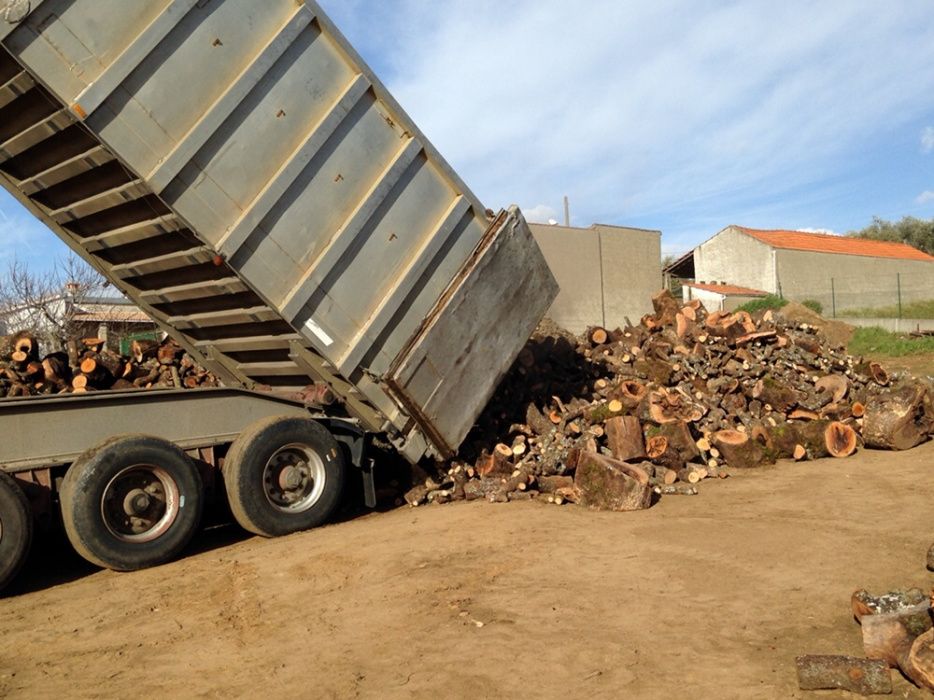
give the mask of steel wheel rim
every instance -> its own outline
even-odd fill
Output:
[[[156,540],[167,532],[178,518],[181,502],[178,484],[166,469],[153,465],[139,464],[125,468],[112,478],[105,488],[101,498],[101,514],[104,525],[113,536],[122,542],[140,544]]]
[[[326,479],[324,463],[317,451],[304,444],[294,443],[279,448],[267,461],[263,471],[263,488],[267,501],[278,511],[288,513],[299,513],[307,511],[317,503],[324,491]]]

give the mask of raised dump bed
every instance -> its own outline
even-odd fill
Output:
[[[437,152],[315,3],[289,0],[0,0],[0,171],[3,185],[205,365],[232,385],[290,390],[326,381],[366,430],[387,433],[401,453],[414,462],[426,453],[447,457],[458,447],[557,292],[557,287],[517,208],[492,217]]]

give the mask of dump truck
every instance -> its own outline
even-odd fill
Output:
[[[425,137],[317,4],[306,0],[0,0],[0,179],[5,189],[224,383],[224,388],[186,391],[102,392],[0,400],[0,587],[12,579],[29,550],[34,520],[60,513],[68,539],[80,555],[102,567],[126,571],[159,564],[177,555],[198,527],[206,493],[219,486],[237,522],[251,532],[270,537],[316,526],[332,515],[349,475],[363,477],[368,504],[374,501],[370,439],[377,434],[409,461],[452,457],[557,293],[557,286],[518,208],[488,211]],[[333,411],[282,398],[312,384],[327,386],[340,400]]]

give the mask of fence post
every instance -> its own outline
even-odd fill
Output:
[[[835,283],[834,278],[831,278],[832,307],[832,318],[836,319],[836,311],[835,290]]]
[[[900,273],[897,273],[897,283],[898,305],[898,318],[901,319],[902,317],[902,297],[901,290]]]

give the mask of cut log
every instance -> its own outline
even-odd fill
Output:
[[[650,434],[663,436],[667,439],[669,447],[675,450],[683,461],[690,462],[700,457],[700,451],[687,422],[683,421],[674,421],[650,429]]]
[[[34,334],[30,331],[20,331],[4,339],[4,345],[2,349],[2,356],[5,358],[11,358],[14,353],[23,353],[25,356],[24,362],[39,361],[39,344]]]
[[[719,431],[713,434],[712,439],[714,445],[720,452],[728,466],[739,468],[751,468],[773,463],[775,459],[774,454],[766,449],[759,441],[751,439],[749,435],[738,431],[729,429]]]
[[[917,684],[929,690],[934,690],[934,628],[922,634],[915,639],[910,650],[906,666],[901,669]]]
[[[799,686],[802,690],[842,689],[863,695],[880,694],[890,694],[892,690],[890,671],[884,661],[844,656],[816,655],[796,657],[796,663]]]
[[[553,493],[560,489],[570,488],[574,486],[574,478],[569,476],[557,476],[541,476],[537,478],[538,490],[542,493],[548,494]]]
[[[618,390],[613,398],[617,399],[628,410],[633,410],[641,403],[648,393],[647,387],[642,383],[632,380],[628,380],[622,382],[619,386]]]
[[[905,450],[916,446],[926,439],[934,426],[934,406],[927,388],[919,383],[907,383],[882,395],[877,399],[866,406],[863,427],[863,438],[867,447],[897,450]]]
[[[667,452],[669,448],[668,439],[661,435],[656,435],[649,438],[646,442],[646,451],[649,459],[657,459]]]
[[[852,455],[856,448],[857,444],[857,433],[849,426],[840,422],[832,422],[826,428],[824,432],[824,439],[827,450],[832,457],[839,458],[843,458]]]
[[[583,452],[577,457],[575,483],[581,494],[580,505],[596,510],[629,511],[648,508],[651,504],[652,488],[649,483],[649,476],[645,471],[633,465],[613,460],[591,452]]]
[[[604,328],[596,327],[591,330],[590,337],[589,335],[592,345],[597,346],[607,343],[608,337],[607,331]]]
[[[654,465],[647,462],[639,466],[648,471],[650,467],[654,474],[650,482],[656,486],[660,485],[667,486],[675,483],[678,479],[678,473],[661,465]]]
[[[659,292],[651,298],[656,317],[656,322],[660,325],[669,326],[675,323],[676,316],[680,312],[681,306],[674,298],[670,291],[666,289]]]
[[[696,484],[703,480],[707,475],[706,470],[692,466],[689,466],[684,468],[677,473],[678,479],[683,482],[691,484]]]
[[[883,386],[887,386],[890,380],[889,376],[885,369],[877,362],[869,362],[869,373],[871,378],[878,384]]]
[[[640,422],[636,416],[617,416],[608,419],[605,423],[605,430],[607,441],[607,446],[610,450],[614,458],[621,461],[644,460],[646,456],[645,444]]]
[[[913,643],[916,638],[932,628],[932,623],[929,601],[920,605],[894,612],[864,616],[860,619],[864,653],[868,658],[884,660],[891,668],[904,666]]]
[[[845,397],[849,388],[849,383],[845,376],[838,374],[831,374],[819,378],[815,385],[818,390],[831,396],[831,403],[840,403]]]
[[[46,356],[42,361],[43,368],[45,377],[50,380],[61,382],[68,382],[71,378],[71,371],[68,362],[68,357],[66,353],[52,353]]]
[[[934,571],[934,544],[932,544],[927,553],[926,558],[926,566],[929,571]]]
[[[160,344],[156,340],[138,339],[132,341],[130,345],[130,354],[137,363],[142,363],[152,358],[156,357]]]
[[[805,447],[800,444],[796,444],[793,449],[792,458],[796,461],[801,461],[805,459],[807,455],[807,451]]]
[[[789,420],[795,420],[812,421],[820,419],[820,415],[816,412],[799,407],[790,411],[787,416]]]
[[[801,399],[802,394],[771,375],[767,375],[758,381],[752,392],[753,397],[781,412],[786,413],[794,407]]]

